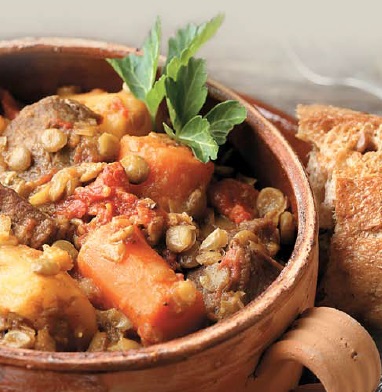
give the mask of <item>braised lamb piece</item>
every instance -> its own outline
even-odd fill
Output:
[[[214,321],[223,319],[234,313],[253,299],[260,295],[276,278],[283,267],[270,256],[267,246],[276,245],[275,238],[278,232],[277,228],[270,220],[260,218],[244,223],[253,230],[239,229],[231,230],[227,237],[231,238],[225,250],[220,262],[201,266],[188,272],[187,278],[193,281],[203,295],[209,319]]]
[[[56,225],[53,219],[36,208],[32,206],[29,202],[18,195],[15,191],[0,184],[0,215],[5,215],[11,217],[11,228],[14,234],[20,243],[37,249],[42,247],[43,244],[50,243],[54,240],[57,229]]]
[[[26,180],[35,180],[59,168],[83,162],[97,162],[104,161],[106,157],[101,154],[98,144],[99,137],[97,128],[97,124],[101,121],[101,117],[85,106],[73,100],[56,96],[50,96],[23,108],[15,119],[11,121],[2,134],[3,146],[2,156],[4,169],[16,171],[20,177]]]

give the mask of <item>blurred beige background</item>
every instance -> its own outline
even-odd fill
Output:
[[[378,1],[366,0],[354,2],[333,0],[309,1],[205,0],[177,1],[173,0],[149,1],[131,1],[111,0],[105,1],[73,0],[59,1],[36,0],[32,1],[0,1],[5,6],[0,14],[0,39],[9,39],[27,36],[64,36],[89,38],[139,46],[158,14],[162,18],[163,42],[179,27],[191,22],[199,23],[211,18],[219,12],[225,12],[225,21],[217,36],[202,49],[201,55],[207,58],[211,77],[232,87],[261,99],[293,114],[295,105],[300,102],[324,102],[382,114],[382,60],[381,47],[382,37],[381,10]],[[319,84],[337,81],[336,85],[324,86]],[[346,80],[327,80],[328,76],[338,78]],[[343,83],[358,86],[354,87],[344,86]],[[163,46],[164,55],[167,49]]]

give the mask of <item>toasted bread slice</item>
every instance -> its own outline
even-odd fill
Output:
[[[344,233],[353,238],[358,236],[362,232],[366,232],[371,234],[380,233],[382,238],[382,174],[365,177],[359,177],[349,178],[337,177],[335,181],[335,198],[334,202],[335,220],[336,223],[334,236],[340,233]],[[375,246],[373,250],[376,254],[382,249]],[[382,270],[382,257],[379,264]]]
[[[330,240],[328,261],[320,285],[319,292],[320,304],[337,307],[349,313],[361,321],[373,326],[382,327],[382,117],[360,113],[350,110],[318,105],[306,106],[299,105],[297,112],[300,119],[298,137],[313,144],[309,159],[307,169],[319,208],[321,228],[329,228],[334,232]]]
[[[318,302],[320,306],[329,306],[338,308],[350,314],[363,323],[376,327],[381,327],[382,323],[382,283],[381,285],[382,263],[381,253],[382,245],[382,232],[360,232],[355,237],[346,232],[337,232],[332,238],[330,250],[331,257],[325,274],[319,289],[319,295],[323,300]]]
[[[363,154],[358,153],[350,154],[341,164],[336,167],[335,174],[337,177],[348,178],[361,177],[365,177],[382,174],[382,149],[380,150],[371,152],[367,152]]]
[[[298,105],[297,110],[297,115],[299,119],[299,126],[297,137],[301,139],[312,143],[312,149],[307,167],[308,174],[318,203],[320,215],[320,227],[328,229],[334,226],[332,217],[334,196],[333,191],[336,172],[344,171],[341,176],[352,176],[350,167],[354,167],[355,173],[361,172],[363,176],[380,172],[380,164],[376,165],[377,158],[375,156],[376,152],[382,151],[382,117],[375,116],[346,109],[320,105]]]
[[[352,315],[364,323],[378,327],[382,326],[382,174],[364,177],[346,178],[339,177],[335,178],[335,198],[334,202],[335,220],[335,230],[331,240],[329,261],[326,272],[321,282],[319,291],[324,301],[319,305],[327,305],[336,307]]]
[[[382,124],[382,117],[378,116],[337,107],[321,105],[297,105],[297,114],[299,121],[299,126],[298,137],[303,140],[311,142],[320,148],[327,134],[336,136],[331,140],[340,148],[346,147],[347,140],[362,131],[371,131],[379,129]]]

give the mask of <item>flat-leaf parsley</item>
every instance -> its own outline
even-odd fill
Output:
[[[246,110],[238,101],[226,101],[218,104],[203,117],[199,113],[205,103],[208,91],[206,86],[207,74],[205,60],[193,57],[201,46],[214,35],[222,23],[224,15],[219,15],[209,21],[198,26],[191,24],[180,30],[168,41],[168,56],[160,77],[157,80],[161,33],[161,25],[159,17],[150,32],[143,45],[141,54],[131,54],[121,59],[107,59],[129,88],[134,96],[145,103],[147,107],[154,125],[160,103],[165,99],[171,120],[171,125],[163,124],[166,133],[178,142],[191,148],[196,158],[203,162],[216,159],[219,146],[225,143],[228,134],[234,126],[244,121],[246,117]]]

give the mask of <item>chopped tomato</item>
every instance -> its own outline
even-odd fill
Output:
[[[119,112],[126,118],[130,117],[129,116],[129,112],[127,107],[125,106],[123,101],[118,97],[114,97],[110,104],[110,108],[112,112]]]
[[[208,191],[209,199],[212,206],[221,214],[225,216],[232,221],[236,223],[239,223],[250,220],[256,217],[256,200],[259,192],[250,185],[234,179],[224,179],[211,185]]]
[[[19,105],[13,97],[7,90],[3,89],[0,88],[0,100],[2,108],[6,118],[10,120],[12,120],[18,115],[20,111],[20,107]]]
[[[149,199],[140,199],[135,195],[129,192],[130,186],[129,182],[123,167],[119,162],[114,162],[106,166],[103,171],[94,182],[87,186],[77,188],[74,193],[65,200],[57,205],[56,212],[57,215],[62,215],[69,219],[78,218],[88,222],[81,226],[79,232],[81,233],[80,244],[88,232],[109,222],[113,217],[123,215],[130,218],[132,223],[141,226],[156,233],[148,233],[149,237],[153,235],[157,236],[161,231],[165,222],[165,212],[159,208]]]

